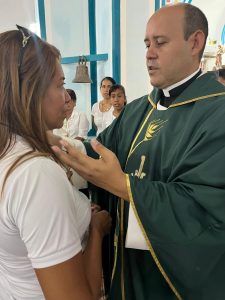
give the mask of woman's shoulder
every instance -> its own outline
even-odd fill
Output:
[[[93,104],[92,109],[95,109],[99,107],[99,102],[97,102]]]
[[[99,105],[101,101],[99,102],[94,103],[92,107],[92,111],[93,113],[100,112],[100,110]]]
[[[60,176],[66,176],[66,174],[62,167],[53,160],[50,156],[42,155],[40,153],[32,151],[32,150],[28,143],[19,137],[17,138],[15,143],[11,150],[7,153],[6,157],[2,160],[3,164],[2,166],[5,170],[9,169],[20,157],[22,158],[10,176],[12,178],[24,179],[27,178],[34,178],[36,173],[39,177],[43,174],[47,174],[50,176],[54,176],[56,173]]]
[[[77,111],[77,112],[80,118],[81,117],[86,117],[87,119],[87,114],[85,112],[81,111]]]

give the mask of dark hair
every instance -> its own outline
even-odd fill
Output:
[[[218,76],[224,79],[225,81],[225,68],[221,68],[223,69],[219,69],[218,72]]]
[[[100,83],[100,87],[101,87],[104,80],[108,80],[109,81],[114,85],[116,84],[116,82],[112,77],[106,76],[108,77],[104,77],[101,81]]]
[[[199,59],[200,61],[203,54],[206,43],[206,42],[208,35],[208,22],[206,17],[202,11],[197,7],[193,5],[185,3],[180,4],[185,7],[184,8],[184,39],[187,40],[195,31],[200,30],[204,33],[205,37],[205,40],[204,45],[199,55]]]
[[[115,84],[111,86],[109,90],[109,96],[111,96],[111,92],[112,93],[117,90],[121,90],[126,98],[125,88],[121,85],[119,84]]]
[[[66,89],[66,90],[70,96],[72,101],[75,102],[76,102],[77,99],[75,91],[71,89]]]

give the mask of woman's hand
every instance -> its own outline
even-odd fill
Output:
[[[101,209],[101,207],[95,203],[92,202],[91,205],[91,210],[92,214],[99,212]]]
[[[90,230],[97,230],[99,234],[100,234],[102,238],[107,234],[109,233],[111,228],[112,220],[109,214],[106,210],[101,210],[101,211],[93,213],[92,216],[90,227]]]

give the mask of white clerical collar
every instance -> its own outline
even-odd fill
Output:
[[[198,70],[197,70],[193,73],[184,79],[164,89],[162,89],[163,92],[165,97],[170,97],[170,95],[169,91],[181,85],[192,78],[194,76],[200,71],[200,67],[199,66]]]
[[[157,110],[162,110],[160,111],[164,110],[167,110],[169,108],[164,106],[163,107],[160,103],[160,102],[159,100],[157,103]]]

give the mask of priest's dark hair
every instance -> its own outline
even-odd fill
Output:
[[[208,21],[204,13],[197,7],[186,3],[181,3],[184,7],[184,39],[187,40],[195,31],[200,30],[204,33],[205,37],[205,40],[204,45],[201,52],[200,53],[199,57],[199,61],[201,60],[204,50],[206,43],[206,42],[208,35]]]
[[[225,67],[218,70],[218,76],[224,79],[225,81]]]

